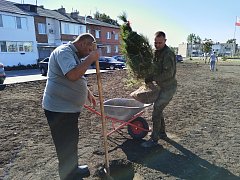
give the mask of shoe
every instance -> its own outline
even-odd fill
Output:
[[[90,172],[87,165],[81,165],[80,167],[79,165],[76,173],[78,177],[82,178],[89,177],[90,176]]]
[[[162,139],[163,139],[167,138],[167,134],[164,132],[163,132],[159,134],[159,138]]]
[[[158,141],[156,141],[150,138],[149,140],[142,143],[141,146],[147,148],[154,147],[158,145]]]

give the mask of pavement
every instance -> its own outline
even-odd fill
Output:
[[[5,72],[7,77],[6,78],[4,82],[4,84],[8,84],[19,83],[31,81],[44,80],[48,78],[46,76],[41,75],[39,70],[37,69],[31,69],[29,70],[25,70],[7,71]],[[96,73],[96,69],[88,69],[85,74],[92,74]],[[105,72],[109,70],[107,70],[100,70],[100,72]]]

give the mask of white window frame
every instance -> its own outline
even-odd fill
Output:
[[[20,52],[24,52],[24,49],[23,42],[17,42],[18,48],[19,53]]]
[[[18,29],[22,29],[22,28],[21,18],[20,17],[16,17],[16,28]]]
[[[100,37],[101,31],[99,30],[95,30],[95,38],[99,39]]]
[[[114,36],[115,40],[118,40],[119,38],[119,34],[117,33],[116,32]]]
[[[18,52],[17,42],[11,41],[7,42],[6,41],[7,48],[7,52]]]
[[[106,34],[106,38],[109,39],[111,39],[111,32],[107,32]]]
[[[23,44],[24,52],[33,52],[33,43],[31,42],[24,42]]]
[[[109,45],[107,45],[106,48],[107,53],[110,54],[111,52],[111,46]]]
[[[118,53],[119,51],[119,49],[118,45],[115,45],[115,53]]]
[[[38,23],[38,33],[41,34],[46,34],[46,24],[42,23]]]

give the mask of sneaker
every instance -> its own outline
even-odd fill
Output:
[[[87,165],[80,165],[82,166],[78,166],[77,173],[76,171],[77,176],[82,178],[89,177],[90,176],[90,172]]]
[[[154,147],[158,145],[158,141],[156,141],[150,138],[149,140],[142,143],[141,146],[147,148]]]
[[[163,139],[167,138],[167,134],[164,132],[163,132],[159,134],[159,138],[162,139]]]

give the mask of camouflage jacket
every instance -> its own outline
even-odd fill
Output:
[[[176,57],[174,53],[168,46],[165,46],[163,49],[159,50],[155,50],[154,54],[153,67],[154,70],[153,79],[160,87],[166,87],[170,85],[176,84],[176,77],[175,79],[176,71]]]

